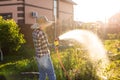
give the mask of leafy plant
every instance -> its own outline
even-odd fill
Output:
[[[65,50],[59,52],[61,59],[62,62],[68,74],[70,79],[73,80],[100,80],[96,73],[96,69],[94,65],[93,67],[93,65],[89,60],[88,56],[87,55],[87,51],[81,50],[77,50],[77,47],[71,47],[73,48],[68,48]],[[64,69],[62,69],[58,59],[56,58],[58,58],[57,53],[56,54],[52,54],[52,57],[56,73],[57,77],[57,79],[64,80],[68,79],[67,78],[67,76],[66,78],[63,70]]]
[[[13,19],[8,20],[4,20],[1,16],[0,18],[0,46],[4,52],[7,51],[8,52],[17,51],[21,46],[21,45],[25,43],[24,35],[21,33],[20,34],[20,29],[16,23]]]

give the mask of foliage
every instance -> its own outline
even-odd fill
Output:
[[[34,71],[38,71],[37,65],[35,60],[33,56],[34,56],[34,50],[31,50],[33,49],[29,47],[24,45],[25,46],[22,46],[19,50],[18,54],[11,55],[7,55],[4,57],[4,61],[2,62],[0,62],[0,76],[4,76],[7,80],[17,80],[15,79],[19,80],[23,80],[25,76],[20,74],[22,73],[20,72]],[[32,80],[30,78],[26,78],[28,79],[24,79],[27,80]]]
[[[20,48],[23,43],[25,43],[25,39],[24,38],[23,39],[24,35],[18,31],[20,31],[20,29],[16,23],[13,19],[9,20],[4,20],[1,16],[0,18],[0,47],[8,52],[11,51],[16,51]]]
[[[86,50],[82,50],[81,47],[76,46],[74,47],[66,47],[59,49],[59,53],[64,66],[68,74],[71,79],[72,80],[101,80],[99,76],[98,76],[96,72],[96,68],[97,68],[99,64],[97,62],[94,66],[93,64],[90,60],[88,56],[86,55],[88,55]],[[21,80],[21,79],[23,80],[24,77],[20,76],[21,72],[26,71],[38,71],[38,68],[36,64],[36,61],[33,56],[34,56],[34,50],[31,50],[33,49],[26,46],[22,46],[19,51],[18,54],[14,55],[6,56],[5,58],[5,62],[1,62],[0,65],[0,75],[4,75],[8,80]],[[119,80],[120,68],[120,52],[117,52],[116,48],[111,47],[115,45],[116,45],[117,42],[119,42],[119,40],[106,40],[105,42],[105,46],[106,50],[109,50],[113,53],[109,54],[108,54],[110,61],[108,66],[107,67],[105,71],[106,77],[107,75],[108,80]],[[67,78],[63,70],[60,65],[56,51],[52,49],[51,54],[51,56],[55,70],[56,76],[57,76],[57,80],[66,80]],[[32,80],[28,77],[26,77],[25,80]],[[118,55],[112,55],[115,53],[112,52],[114,52]],[[35,76],[34,80],[37,80]]]
[[[120,48],[120,40],[115,40],[117,39],[113,40],[105,40],[104,44],[106,49],[109,53],[117,54],[119,51],[118,49]]]
[[[119,80],[120,78],[119,76],[120,72],[120,64],[119,66],[120,62],[120,49],[119,51],[120,45],[120,40],[116,39],[112,39],[114,40],[106,40],[105,43],[105,47],[108,52],[108,54],[110,61],[109,65],[106,70],[108,78],[108,80]]]
[[[22,80],[19,78],[23,78],[24,77],[20,76],[21,72],[28,71],[38,71],[37,68],[36,61],[35,63],[34,58],[30,58],[32,59],[25,59],[12,62],[9,62],[5,64],[2,64],[0,67],[0,74],[5,76],[8,80],[10,79],[11,80],[15,80],[17,77],[18,80]]]
[[[108,38],[112,40],[115,39],[119,39],[120,41],[120,33],[115,33],[111,34],[108,34]]]
[[[77,50],[77,48],[71,47],[73,48],[69,48],[63,51],[59,51],[61,52],[58,54],[62,55],[60,56],[66,70],[68,74],[71,79],[72,80],[89,80],[87,79],[92,80],[99,80],[99,78],[96,73],[96,68],[93,68],[96,66],[93,66],[89,59],[87,55],[87,52],[82,50]],[[64,80],[68,79],[67,78],[64,74],[64,71],[62,69],[60,64],[59,63],[58,57],[57,54],[58,53],[54,54],[53,53],[52,57],[56,73],[57,77],[57,79]]]

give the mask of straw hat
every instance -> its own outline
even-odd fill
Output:
[[[34,23],[31,27],[31,29],[37,29],[41,27],[39,26],[43,26],[46,27],[52,25],[54,21],[49,21],[47,17],[45,16],[40,16],[36,18],[36,23]]]

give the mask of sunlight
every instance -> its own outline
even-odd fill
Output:
[[[116,13],[120,11],[120,7],[119,3],[120,5],[120,0],[72,0],[74,1],[79,5],[75,5],[74,8],[74,19],[78,21],[90,22],[93,21],[101,21],[105,22],[105,20],[109,18]]]
[[[71,30],[71,31],[64,33],[64,34],[59,36],[59,39],[62,40],[71,40],[69,39],[75,40],[85,47],[88,52],[88,56],[89,56],[91,61],[93,64],[93,66],[97,66],[96,71],[98,76],[102,78],[102,80],[107,80],[107,76],[105,75],[106,73],[105,74],[105,69],[108,65],[109,64],[109,60],[107,56],[107,54],[105,50],[102,42],[97,35],[92,32],[85,30]]]

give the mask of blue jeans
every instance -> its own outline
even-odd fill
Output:
[[[47,54],[43,56],[39,58],[40,57],[36,57],[38,64],[39,74],[40,72],[39,76],[39,80],[45,80],[47,75],[48,77],[48,79],[51,80],[56,80],[56,75],[55,74],[53,65],[49,54]]]

